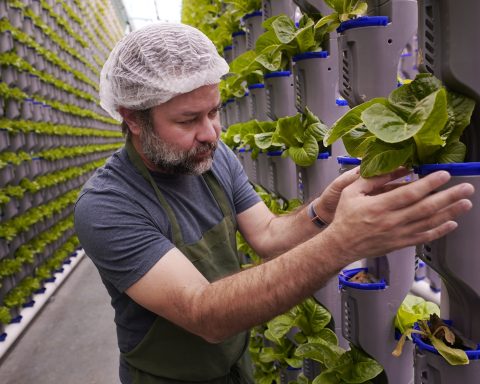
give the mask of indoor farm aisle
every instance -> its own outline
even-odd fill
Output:
[[[5,384],[48,384],[57,383],[80,384],[88,383],[97,384],[118,383],[118,356],[115,330],[112,326],[114,313],[109,303],[109,298],[94,266],[85,256],[75,269],[74,272],[50,300],[32,324],[0,363],[0,383]]]
[[[115,42],[121,38],[126,26],[117,13],[112,0],[81,1],[77,0],[0,0],[0,286],[0,358],[13,343],[50,295],[72,266],[81,260],[82,254],[73,227],[73,204],[81,187],[89,177],[123,142],[118,123],[107,115],[99,105],[98,84],[100,70]]]

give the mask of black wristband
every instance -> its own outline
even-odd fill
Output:
[[[326,222],[317,215],[314,209],[313,202],[311,202],[307,208],[307,213],[312,222],[318,227],[320,228],[324,228],[328,226],[328,223]]]

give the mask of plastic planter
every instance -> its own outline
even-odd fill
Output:
[[[447,291],[448,305],[442,305],[441,310],[442,317],[452,320],[456,328],[467,337],[473,340],[480,340],[480,280],[478,276],[480,269],[479,251],[480,247],[480,237],[477,232],[480,227],[480,163],[460,163],[427,165],[420,167],[417,171],[421,177],[438,170],[446,170],[452,175],[451,179],[443,188],[447,188],[460,183],[468,182],[474,185],[476,192],[470,198],[473,204],[472,210],[457,218],[458,228],[440,239],[424,245],[421,258],[442,277],[443,287]]]
[[[307,52],[296,56],[292,59],[295,63],[294,68],[295,89],[297,105],[297,109],[302,111],[306,106],[328,126],[330,126],[344,114],[346,108],[338,108],[336,101],[338,97],[338,49],[336,44],[331,44],[331,51],[311,52]]]
[[[296,166],[297,182],[296,181],[297,189],[297,196],[302,202],[307,202],[319,196],[324,189],[338,176],[338,169],[334,160],[327,151],[318,155],[317,159],[311,166],[307,167]]]
[[[413,334],[412,337],[415,344],[415,384],[431,383],[434,384],[447,384],[460,382],[461,383],[470,384],[477,383],[480,376],[480,345],[477,350],[465,351],[470,361],[468,365],[454,366],[450,365],[437,351],[434,347],[422,340],[419,334]]]
[[[11,182],[14,178],[14,174],[13,165],[9,164],[6,165],[6,166],[0,169],[0,185],[6,185]]]
[[[293,77],[290,71],[279,71],[265,74],[264,78],[266,94],[266,105],[267,115],[271,120],[276,120],[282,117],[295,115],[297,111],[296,110],[294,101],[295,95],[293,84]]]
[[[250,181],[256,183],[256,172],[254,172],[253,163],[253,161],[251,157],[251,153],[250,151],[246,151],[244,147],[238,150],[238,155],[242,164],[244,168],[244,170],[247,176]]]
[[[247,43],[246,32],[244,31],[237,31],[232,34],[232,49],[233,53],[232,54],[233,59],[237,58],[237,57],[246,52],[247,48]]]
[[[256,184],[258,184],[264,188],[268,190],[269,169],[268,158],[267,153],[260,152],[257,157],[257,158],[253,160],[253,167],[255,171],[256,175],[255,180],[256,178]]]
[[[0,151],[3,151],[8,148],[10,143],[9,138],[8,130],[0,129]],[[2,101],[0,98],[0,102]],[[1,184],[1,179],[0,182]],[[0,171],[1,173],[1,169]]]
[[[3,32],[0,32],[0,53],[8,52],[9,51],[13,49],[14,45],[12,36],[10,31],[7,30]]]
[[[246,37],[246,50],[252,50],[255,48],[255,44],[258,38],[264,31],[262,24],[262,11],[256,11],[245,15],[242,19],[247,30]]]
[[[301,369],[288,366],[287,368],[282,368],[280,371],[280,384],[288,384],[296,380],[301,372]]]
[[[251,105],[250,100],[250,96],[249,92],[246,92],[244,96],[240,98],[235,99],[237,115],[237,122],[244,122],[248,121],[252,119],[250,107]]]
[[[341,61],[340,76],[340,93],[348,101],[350,106],[355,106],[375,97],[385,97],[397,87],[398,64],[403,50],[416,32],[418,23],[416,2],[410,1],[397,1],[391,3],[391,11],[389,16],[367,16],[343,22],[338,29],[339,34],[338,38]]]
[[[265,85],[261,83],[253,84],[248,87],[250,95],[249,99],[250,105],[250,109],[252,118],[261,121],[265,121],[269,120],[266,110],[267,106]]]
[[[402,355],[398,358],[391,355],[396,345],[394,324],[393,320],[400,306],[411,287],[414,277],[414,260],[415,254],[413,246],[393,252],[386,256],[367,260],[367,270],[379,279],[380,283],[365,284],[353,283],[348,280],[363,268],[343,271],[339,277],[341,288],[342,312],[342,330],[345,338],[363,350],[382,365],[384,369],[384,375],[390,384],[398,384],[413,383],[413,346],[410,342],[405,345]]]
[[[289,0],[262,0],[262,16],[264,21],[268,19],[273,16],[284,14],[294,20],[295,16],[295,8],[296,6],[293,1]]]
[[[238,118],[237,105],[234,101],[234,99],[228,99],[226,103],[225,109],[227,118],[227,127],[234,124],[238,123]]]
[[[281,155],[282,151],[267,152],[269,164],[268,165],[268,184],[267,189],[273,192],[279,196],[287,200],[293,199],[297,197],[296,178],[296,167],[294,162],[289,158],[282,158]]]

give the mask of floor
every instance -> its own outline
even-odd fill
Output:
[[[0,362],[0,384],[111,384],[119,383],[118,374],[118,350],[113,319],[113,310],[110,305],[110,299],[91,260],[85,256],[65,282],[50,299],[48,303],[17,342]]]

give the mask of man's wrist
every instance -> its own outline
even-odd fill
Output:
[[[311,221],[318,227],[323,229],[327,227],[329,223],[319,216],[316,211],[314,205],[314,201],[312,201],[307,207],[307,214]]]

